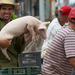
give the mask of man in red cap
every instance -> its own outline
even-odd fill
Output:
[[[69,16],[69,18],[68,16],[69,21],[68,25],[64,25],[57,33],[54,39],[51,44],[49,44],[48,48],[45,55],[42,68],[42,75],[72,75],[72,69],[75,69],[75,7],[70,11]]]
[[[50,24],[47,30],[47,38],[44,42],[43,46],[42,47],[41,58],[43,59],[45,54],[48,47],[48,43],[51,43],[53,40],[57,32],[64,24],[68,22],[68,16],[71,9],[71,8],[72,7],[68,6],[64,5],[66,6],[62,6],[59,11],[59,15],[58,18],[53,19],[53,20]]]

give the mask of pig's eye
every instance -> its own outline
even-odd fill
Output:
[[[44,29],[40,29],[43,31],[44,31]]]

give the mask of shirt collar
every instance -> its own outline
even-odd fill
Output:
[[[57,18],[60,25],[62,26],[60,22],[59,18]]]

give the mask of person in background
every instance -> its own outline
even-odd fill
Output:
[[[58,7],[56,7],[55,12],[55,16],[58,17]]]
[[[69,21],[68,25],[63,26],[57,33],[55,37],[52,42],[53,43],[49,43],[49,45],[44,58],[42,69],[42,75],[72,75],[72,69],[74,69],[75,71],[75,7],[70,11],[69,16],[69,18],[68,16]]]
[[[18,7],[17,8],[14,12],[16,13],[14,14],[18,16],[16,17],[21,17],[19,16],[20,12],[19,14],[20,8],[20,6]],[[18,0],[16,0],[15,3],[18,4]]]
[[[44,42],[42,46],[41,54],[41,58],[43,62],[43,60],[44,56],[48,47],[48,43],[51,43],[53,40],[57,32],[64,24],[68,22],[68,17],[70,10],[71,12],[71,7],[69,6],[64,5],[66,6],[62,6],[59,11],[59,15],[58,18],[53,19],[53,20],[48,27],[46,34],[47,34],[47,38]]]
[[[34,16],[37,16],[37,4],[36,4],[33,6],[34,10]]]
[[[19,59],[19,55],[22,51],[23,53],[23,51],[25,47],[24,34],[20,35],[19,37],[13,38],[13,39],[10,46],[7,48],[7,52],[11,60],[10,61],[6,59],[2,52],[1,51],[0,49],[0,67],[19,67],[20,66]],[[14,4],[13,1],[13,0],[0,0],[0,30],[8,23],[11,21],[11,17],[13,12],[14,12],[15,8],[16,10],[19,5],[18,4]]]

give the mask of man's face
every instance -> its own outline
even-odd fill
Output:
[[[7,5],[2,5],[1,8],[0,13],[0,17],[5,20],[10,20],[11,18],[11,16],[14,11],[13,7],[14,6],[10,5],[5,4]]]

